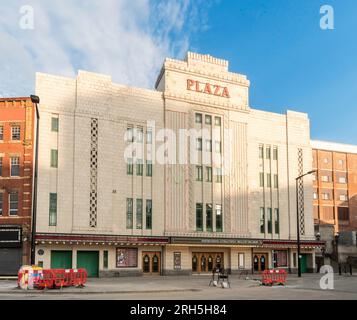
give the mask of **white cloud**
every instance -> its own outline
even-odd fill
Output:
[[[165,56],[180,57],[188,50],[190,33],[197,30],[200,15],[208,6],[201,0],[171,0],[167,1],[131,0],[79,0],[75,1],[65,0],[36,0],[20,1],[16,0],[2,4],[6,0],[0,0],[0,96],[28,95],[34,91],[34,75],[36,71],[45,72],[66,76],[73,76],[81,69],[112,75],[115,82],[143,87],[152,88]],[[22,30],[18,24],[21,18],[20,9],[24,4],[34,7],[34,30]]]

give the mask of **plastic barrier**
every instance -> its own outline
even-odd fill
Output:
[[[275,269],[271,270],[267,270],[263,271],[262,276],[262,284],[271,286],[275,284],[280,285],[285,285],[287,276],[287,272],[283,269]]]
[[[81,287],[85,285],[87,278],[87,271],[84,269],[48,269],[42,271],[42,276],[36,279],[34,283],[34,287],[38,289],[50,289],[68,287],[72,286]]]
[[[35,266],[22,266],[19,271],[18,274],[18,278],[17,283],[19,288],[26,290],[31,290],[34,288],[34,284],[38,278],[42,277],[42,268]]]

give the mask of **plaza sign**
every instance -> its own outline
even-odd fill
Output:
[[[213,85],[209,83],[204,83],[190,79],[188,79],[187,82],[187,90],[217,96],[226,98],[230,98],[230,96],[228,88],[217,85]]]

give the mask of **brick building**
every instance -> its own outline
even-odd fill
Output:
[[[1,98],[0,101],[0,275],[7,275],[16,274],[20,265],[30,263],[31,216],[32,210],[32,188],[33,166],[33,148],[34,126],[34,108],[30,98]]]
[[[320,141],[312,141],[311,143],[313,150],[313,168],[318,171],[314,178],[313,186],[314,208],[314,217],[315,225],[326,224],[334,225],[335,233],[340,232],[357,231],[357,146],[344,144]]]
[[[284,115],[253,109],[249,103],[250,81],[243,75],[228,71],[228,61],[189,52],[185,60],[166,59],[156,84],[156,90],[133,88],[113,83],[109,76],[80,71],[74,79],[39,73],[36,78],[36,93],[41,99],[41,110],[36,248],[36,263],[45,267],[85,267],[92,276],[134,274],[177,274],[208,273],[217,265],[236,273],[242,269],[257,271],[277,267],[293,270],[297,268],[297,218],[295,177],[311,170],[310,126],[307,114],[287,110]],[[299,187],[299,212],[303,270],[313,270],[315,266],[314,249],[322,245],[315,240],[312,205],[312,178],[308,175]],[[194,132],[172,148],[171,144],[182,132]],[[157,154],[164,154],[164,159],[159,159]]]

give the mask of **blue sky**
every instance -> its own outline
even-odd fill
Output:
[[[14,1],[0,0],[0,96],[26,96],[34,91],[34,77],[36,71],[47,72],[65,76],[74,76],[78,69],[110,74],[115,82],[143,87],[152,88],[164,58],[168,56],[182,58],[187,50],[208,54],[229,60],[231,71],[246,74],[251,81],[250,103],[252,107],[282,113],[287,109],[308,112],[311,120],[311,138],[357,144],[357,131],[355,123],[357,110],[357,0],[237,0],[233,1],[223,0],[134,0],[75,0],[40,0]],[[325,4],[332,5],[335,15],[335,30],[320,30],[320,7]],[[34,9],[34,30],[24,30],[19,27],[20,9],[25,3]]]

